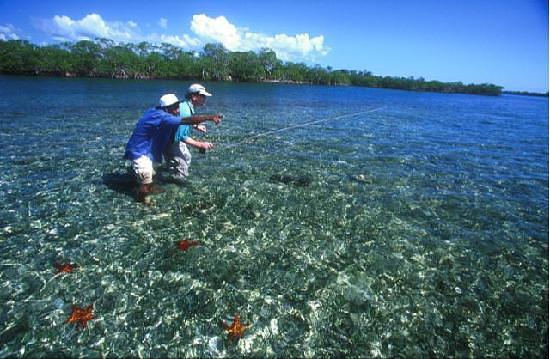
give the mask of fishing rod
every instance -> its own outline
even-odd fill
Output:
[[[223,145],[217,146],[214,148],[229,148],[241,145],[250,141],[267,135],[284,131],[295,128],[304,127],[324,122],[350,117],[371,113],[384,109],[387,106],[382,106],[377,108],[366,111],[359,112],[331,117],[313,121],[301,124],[296,124],[292,125],[282,128],[261,133],[256,135],[250,136],[241,141],[234,143]]]

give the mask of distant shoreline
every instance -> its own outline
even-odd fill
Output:
[[[143,77],[131,78],[99,76],[84,76],[71,73],[60,74],[58,73],[0,73],[0,76],[22,76],[44,78],[89,79],[125,80],[145,80],[188,81],[205,81],[218,82],[241,83],[262,83],[279,84],[302,85],[310,85],[314,86],[319,85],[345,87],[352,86],[369,88],[390,89],[417,92],[425,92],[449,94],[469,94],[486,96],[494,94],[459,92],[453,92],[419,89],[412,89],[393,87],[369,86],[365,86],[350,84],[332,84],[328,85],[322,84],[318,84],[308,81],[281,80],[273,79],[267,79],[255,81],[244,81],[229,79],[219,80],[192,78],[171,78]],[[549,93],[540,93],[524,91],[509,91],[503,90],[500,94],[507,95],[513,95],[539,97],[549,97]]]
[[[278,83],[338,86],[354,86],[370,88],[382,88],[421,92],[467,94],[497,96],[502,93],[502,86],[486,83],[481,84],[427,80],[422,77],[386,76],[376,75],[367,70],[357,70],[335,69],[318,65],[310,66],[303,63],[295,63],[278,59],[274,50],[264,48],[257,52],[241,52],[229,51],[220,44],[214,43],[205,45],[201,53],[188,52],[169,44],[156,45],[144,41],[138,44],[126,43],[117,43],[108,39],[95,39],[51,45],[39,46],[24,40],[0,40],[0,74],[43,76],[100,78],[123,79],[153,79],[207,81],[224,81],[258,83]]]
[[[549,93],[548,92],[544,93],[540,93],[523,91],[502,91],[502,94],[508,94],[526,96],[547,97],[549,96]]]
[[[498,94],[479,92],[467,92],[451,91],[444,89],[434,89],[414,88],[383,86],[375,86],[341,83],[326,84],[320,83],[316,83],[309,81],[281,80],[270,79],[245,81],[229,79],[218,80],[214,79],[204,79],[187,77],[179,78],[145,77],[120,77],[98,76],[88,76],[71,73],[4,73],[0,72],[0,76],[21,76],[41,78],[83,79],[127,80],[140,80],[149,81],[153,80],[176,81],[191,81],[198,82],[202,81],[236,83],[255,83],[278,84],[303,85],[339,87],[347,87],[351,86],[378,89],[385,89],[429,93],[452,94],[479,95],[484,96],[498,96],[503,93]],[[535,96],[545,96],[544,94],[540,94]]]

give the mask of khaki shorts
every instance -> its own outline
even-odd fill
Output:
[[[165,155],[167,162],[168,169],[175,178],[181,180],[185,180],[189,174],[188,170],[192,160],[192,156],[187,146],[184,142],[177,142],[170,145]]]
[[[132,168],[139,184],[151,184],[153,181],[153,177],[156,173],[153,167],[153,163],[149,157],[143,155],[136,159],[132,161]]]

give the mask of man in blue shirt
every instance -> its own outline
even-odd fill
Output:
[[[222,116],[218,114],[198,117],[197,116],[182,118],[179,117],[179,107],[180,103],[177,97],[173,94],[166,94],[161,97],[160,102],[160,106],[147,110],[138,122],[127,144],[125,152],[124,158],[132,161],[132,167],[139,184],[139,189],[137,195],[137,200],[146,204],[151,204],[149,196],[152,189],[153,177],[155,173],[153,166],[153,162],[162,163],[162,151],[173,138],[173,134],[179,125],[198,125],[205,121],[212,121],[219,125],[221,121]]]
[[[180,125],[177,130],[174,137],[164,153],[172,179],[178,183],[183,183],[188,175],[188,171],[192,157],[187,145],[197,148],[202,152],[213,148],[213,144],[209,142],[200,141],[193,139],[190,135],[193,127],[201,132],[206,132],[206,127],[203,125],[197,125],[193,126],[187,125]],[[195,107],[202,106],[206,103],[206,97],[213,96],[206,91],[205,87],[199,84],[192,84],[188,89],[185,97],[186,101],[181,102],[179,107],[180,115],[183,119],[196,117],[202,115],[195,115]]]

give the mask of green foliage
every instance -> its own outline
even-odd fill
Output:
[[[60,76],[63,76],[74,71],[73,65],[71,62],[71,54],[66,50],[58,46],[52,46],[40,47],[36,49],[38,59],[37,70],[45,74]]]
[[[109,77],[116,78],[137,78],[140,71],[140,60],[137,54],[133,51],[131,47],[125,46],[114,46],[105,50],[104,54],[104,58],[101,65],[100,73],[105,74]]]
[[[260,61],[260,59],[256,53],[251,51],[249,52],[233,52],[230,56],[230,73],[231,79],[235,79],[241,81],[260,81],[264,80],[266,75],[265,70]]]
[[[25,40],[12,40],[8,41],[0,41],[0,73],[9,73],[32,74],[36,73],[39,62],[37,47]]]
[[[220,44],[206,44],[200,54],[185,52],[180,48],[164,42],[159,46],[144,42],[136,44],[118,44],[111,40],[101,38],[94,41],[84,40],[73,43],[67,42],[60,45],[37,46],[23,40],[0,41],[0,73],[9,74],[100,77],[127,79],[189,79],[223,81],[227,80],[256,82],[261,81],[304,83],[327,85],[344,85],[451,93],[463,93],[493,95],[501,95],[502,87],[486,83],[465,85],[460,82],[451,82],[427,81],[423,78],[380,76],[375,76],[369,71],[334,70],[330,67],[323,68],[319,64],[311,68],[302,63],[284,62],[278,59],[274,51],[265,47],[258,52],[230,52]]]
[[[206,44],[203,51],[202,58],[205,60],[204,65],[205,75],[203,76],[208,76],[208,79],[217,81],[224,80],[228,79],[229,73],[229,66],[230,56],[227,50],[220,44]]]
[[[275,52],[270,49],[266,48],[262,48],[258,55],[259,65],[263,68],[263,72],[268,79],[274,79],[274,74],[281,65],[283,63],[277,59]]]
[[[99,75],[98,70],[100,60],[103,58],[102,49],[99,42],[95,42],[88,40],[81,40],[69,47],[75,70],[76,70],[78,75],[83,76],[89,76],[94,77]]]

